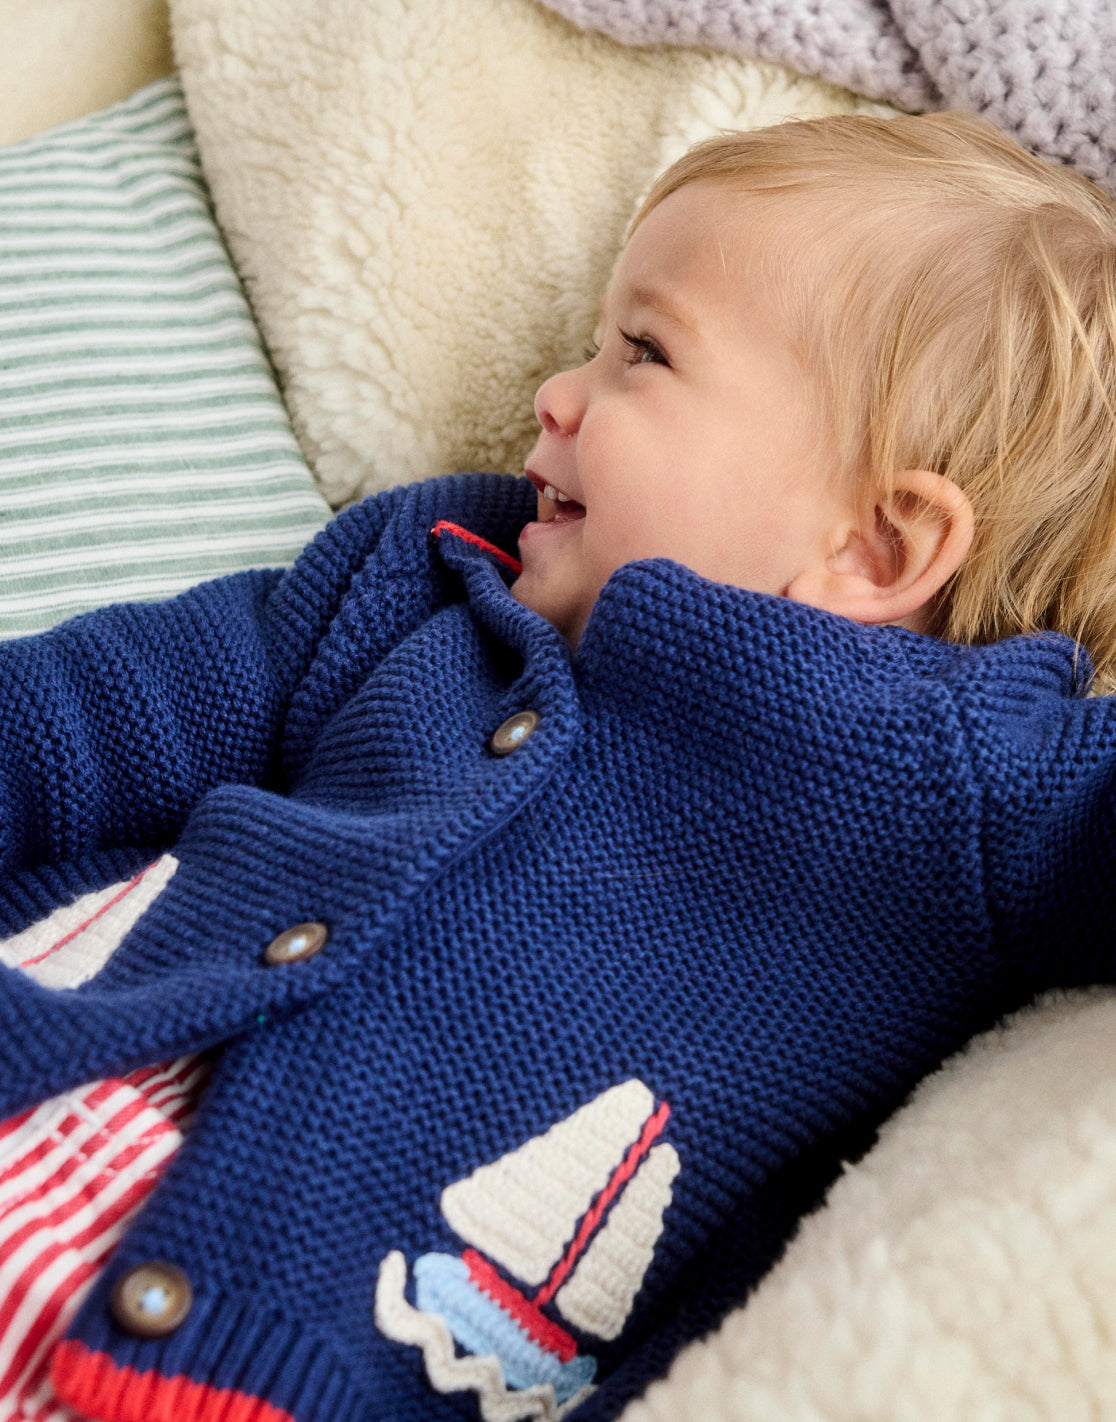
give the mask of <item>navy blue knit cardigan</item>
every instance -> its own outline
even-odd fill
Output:
[[[525,481],[463,475],[394,491],[342,513],[287,573],[255,571],[206,585],[165,604],[113,608],[0,648],[0,930],[11,934],[58,904],[174,849],[178,871],[99,975],[75,990],[51,991],[10,970],[0,976],[0,1110],[10,1113],[73,1084],[218,1044],[221,1054],[191,1134],[79,1313],[55,1381],[69,1397],[96,1397],[110,1422],[228,1418],[246,1422],[433,1422],[437,1419],[608,1418],[761,1277],[803,1211],[916,1082],[971,1035],[1046,987],[1113,978],[1115,712],[1108,700],[1087,698],[1074,644],[1053,634],[966,650],[898,629],[867,628],[782,600],[710,583],[666,560],[626,565],[605,586],[575,658],[549,624],[511,599],[507,556],[536,497]],[[193,1301],[162,1336],[139,1336],[112,1297],[120,1279],[154,1260],[183,1272]],[[322,951],[284,962],[266,951],[283,930],[310,922],[329,934]]]

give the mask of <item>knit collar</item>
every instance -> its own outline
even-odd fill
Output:
[[[574,657],[553,625],[515,600],[509,589],[519,567],[510,554],[461,525],[444,522],[432,529],[442,562],[462,576],[473,612],[487,629],[520,654],[541,681],[573,681],[607,695],[610,688],[625,698],[635,692],[644,703],[650,696],[675,705],[715,693],[738,705],[766,696],[811,695],[837,675],[877,682],[881,674],[909,675],[908,652],[925,659],[939,645],[931,639],[891,628],[867,628],[790,601],[715,583],[668,559],[650,559],[625,565],[612,574],[599,596]]]
[[[556,671],[583,688],[647,705],[651,698],[673,708],[711,697],[728,710],[749,706],[765,714],[786,713],[788,702],[802,706],[832,702],[835,712],[848,705],[922,695],[930,681],[1017,677],[1063,695],[1080,696],[1089,661],[1069,638],[1050,633],[977,648],[961,647],[895,626],[867,626],[790,600],[712,581],[669,559],[639,560],[613,572],[598,597],[574,657],[559,634],[543,617],[516,602],[508,589],[518,570],[513,557],[460,526],[438,541],[442,560],[462,574],[475,614],[543,676]]]

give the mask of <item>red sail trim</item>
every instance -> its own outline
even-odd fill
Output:
[[[38,955],[22,962],[19,966],[24,968],[39,964],[77,937],[135,889],[153,866],[149,865],[124,886],[118,893],[94,912],[91,916]]]
[[[59,1399],[80,1413],[107,1422],[295,1422],[293,1415],[256,1396],[196,1382],[182,1375],[169,1378],[154,1371],[139,1372],[130,1366],[118,1366],[108,1354],[91,1350],[78,1340],[66,1339],[55,1348],[50,1369],[51,1382]]]
[[[635,1172],[657,1137],[661,1134],[670,1115],[669,1106],[665,1101],[653,1116],[649,1118],[639,1139],[633,1144],[592,1207],[585,1216],[575,1238],[552,1272],[547,1282],[535,1297],[534,1304],[540,1308],[548,1304],[575,1266],[608,1206]]]
[[[440,520],[431,528],[431,535],[440,537],[443,532],[449,532],[481,548],[495,556],[498,560],[517,574],[522,572],[522,565],[520,561],[490,542],[456,524],[446,520]]]
[[[466,1249],[462,1256],[474,1284],[515,1320],[535,1343],[558,1356],[561,1363],[567,1363],[577,1355],[576,1341],[558,1325],[546,1317],[526,1298],[500,1277],[493,1266],[474,1250]]]

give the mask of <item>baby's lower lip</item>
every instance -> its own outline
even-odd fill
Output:
[[[545,520],[537,520],[527,523],[521,531],[520,538],[527,537],[533,538],[546,533],[554,534],[584,520],[585,512],[583,508],[575,513],[558,512],[553,518]]]

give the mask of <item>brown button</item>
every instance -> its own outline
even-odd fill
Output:
[[[535,710],[526,710],[517,713],[505,720],[492,735],[489,748],[497,755],[507,755],[520,747],[532,735],[541,718]]]
[[[295,962],[315,955],[323,949],[329,939],[329,932],[325,925],[319,922],[306,922],[294,926],[277,935],[268,946],[265,953],[266,962],[273,965]]]
[[[110,1296],[110,1310],[118,1325],[133,1336],[155,1338],[166,1336],[178,1328],[190,1312],[193,1300],[191,1284],[185,1273],[177,1266],[161,1261],[152,1261],[133,1267],[119,1278]]]

